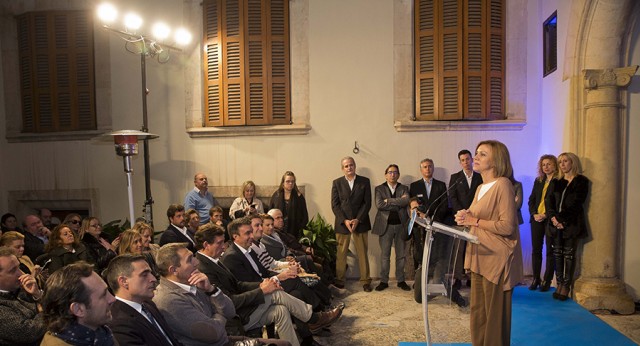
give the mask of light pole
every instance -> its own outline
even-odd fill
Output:
[[[148,93],[146,77],[146,58],[156,58],[159,63],[167,63],[170,57],[170,50],[181,52],[181,48],[162,42],[168,38],[171,30],[166,24],[159,22],[152,27],[153,38],[137,33],[143,23],[142,18],[133,13],[129,13],[124,16],[124,29],[118,29],[108,26],[118,18],[118,12],[113,5],[106,3],[97,6],[97,13],[100,20],[104,23],[103,28],[117,35],[125,41],[125,48],[128,52],[140,55],[142,100],[142,122],[141,132],[148,133],[147,98]],[[143,141],[144,174],[145,178],[145,197],[144,208],[145,220],[153,225],[153,201],[150,182],[149,144],[148,137],[140,137]],[[177,44],[186,45],[191,41],[191,33],[181,28],[175,31],[174,40]],[[136,220],[132,218],[132,224]]]

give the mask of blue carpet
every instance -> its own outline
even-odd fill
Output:
[[[514,288],[513,299],[511,345],[537,345],[560,344],[564,346],[579,345],[636,345],[634,342],[573,301],[569,300],[562,302],[552,299],[552,291],[547,292],[529,291],[527,287],[521,287]],[[416,342],[400,342],[398,346],[421,346],[427,344]],[[453,345],[451,344],[432,344],[436,345]],[[458,345],[471,345],[469,344],[454,344]]]

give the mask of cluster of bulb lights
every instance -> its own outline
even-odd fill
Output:
[[[97,14],[99,19],[104,23],[108,25],[115,22],[118,17],[118,11],[114,6],[108,3],[103,3],[97,7]],[[135,34],[142,27],[143,19],[138,15],[132,12],[124,14],[123,19],[124,24],[127,33]],[[152,27],[152,34],[155,39],[161,42],[169,38],[172,29],[166,24],[162,22],[157,22]],[[183,28],[179,28],[174,31],[173,39],[177,45],[185,45],[189,44],[192,38],[190,32]]]

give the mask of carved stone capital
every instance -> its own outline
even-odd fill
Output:
[[[625,87],[629,85],[638,68],[638,64],[633,66],[610,69],[589,69],[583,70],[584,78],[584,87],[588,90],[596,89],[600,87]]]

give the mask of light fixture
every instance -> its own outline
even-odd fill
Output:
[[[112,5],[109,3],[102,3],[104,4],[100,4],[97,8],[97,12],[98,16],[102,22],[107,23],[113,23],[117,17],[118,13],[116,8]]]
[[[138,15],[134,13],[130,12],[132,13],[127,13],[124,18],[124,24],[128,32],[129,31],[137,32],[137,30],[141,28],[143,22],[142,18]]]
[[[158,136],[148,134],[147,99],[149,93],[146,80],[146,58],[154,58],[160,63],[169,62],[171,50],[181,52],[181,49],[164,41],[170,36],[172,29],[164,23],[158,23],[152,27],[152,37],[142,34],[143,19],[138,15],[132,12],[127,13],[124,17],[124,27],[120,29],[110,26],[118,17],[118,10],[113,6],[107,3],[97,6],[97,15],[103,24],[103,28],[117,35],[125,41],[124,46],[127,51],[139,55],[141,68],[142,120],[142,129],[134,134],[129,132],[129,136],[135,136],[135,143],[129,143],[132,137],[128,137],[120,132],[116,135],[124,137],[119,154],[125,158],[125,173],[130,169],[130,156],[137,155],[137,139],[143,140],[144,148],[144,165],[146,196],[144,207],[145,219],[148,223],[153,224],[153,213],[152,209],[153,199],[151,195],[149,153],[149,138]],[[183,46],[191,42],[191,35],[184,27],[174,31],[174,44]],[[132,195],[130,195],[130,207],[132,208]],[[128,156],[124,155],[131,150],[132,154]],[[128,174],[128,184],[130,187],[130,178]],[[131,213],[132,222],[136,220]],[[111,133],[114,137],[117,133]]]
[[[152,31],[153,35],[157,40],[162,41],[166,39],[169,35],[171,30],[168,25],[162,22],[158,22],[152,27]]]

